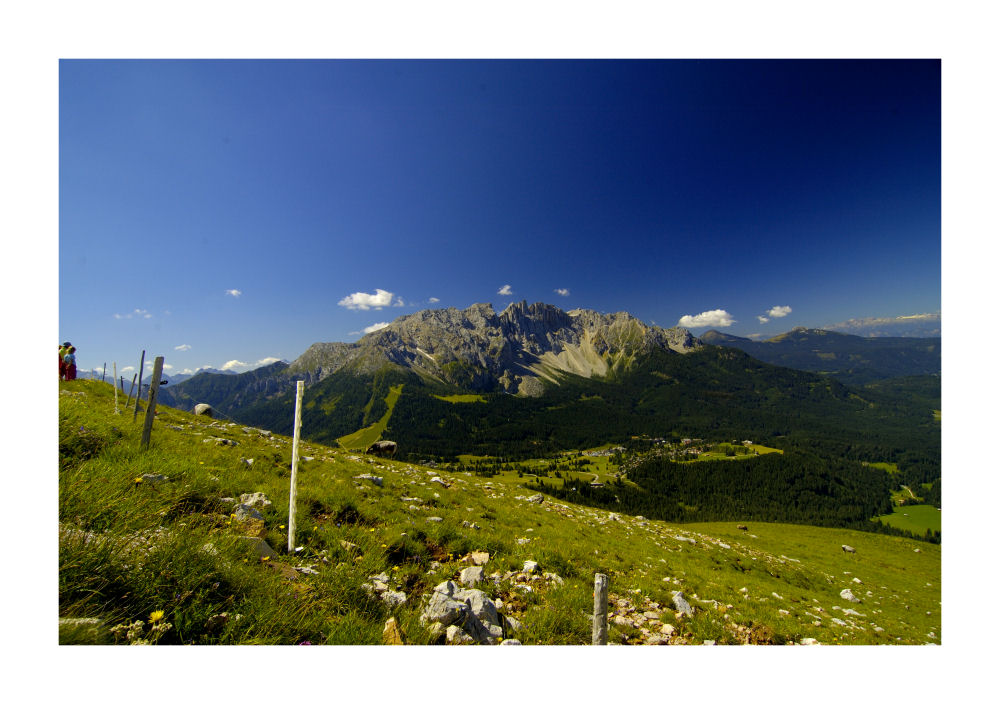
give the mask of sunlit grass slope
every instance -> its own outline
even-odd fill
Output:
[[[941,639],[940,545],[839,529],[755,523],[740,531],[734,523],[671,525],[550,500],[528,502],[531,492],[512,482],[493,482],[461,472],[439,475],[427,467],[366,457],[350,451],[302,443],[297,506],[296,555],[286,555],[291,441],[250,428],[164,408],[156,418],[150,449],[139,449],[141,418],[133,423],[130,411],[116,416],[111,386],[93,380],[61,383],[59,403],[59,617],[98,619],[111,641],[210,644],[380,644],[385,620],[395,616],[410,644],[427,644],[433,638],[419,621],[423,601],[437,583],[458,577],[470,550],[490,552],[483,590],[524,626],[515,636],[524,644],[587,644],[590,640],[594,573],[609,574],[613,604],[655,602],[664,622],[677,626],[671,644],[740,643],[755,633],[753,642],[796,643],[811,637],[822,643],[939,643]],[[365,588],[371,576],[382,572],[407,601],[395,607],[372,597]],[[541,580],[529,591],[502,576],[520,570],[528,559],[563,581]],[[272,505],[259,507],[261,521],[242,521],[232,513],[242,494],[264,493]],[[620,620],[610,626],[610,643],[645,642],[639,629]],[[675,619],[671,598],[680,589],[697,611],[692,618]],[[95,642],[65,628],[62,642]],[[839,594],[849,587],[862,603],[848,603]],[[362,475],[382,477],[382,487],[366,478]],[[854,555],[843,552],[842,543],[855,547]]]

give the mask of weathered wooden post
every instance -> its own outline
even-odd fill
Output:
[[[141,441],[141,447],[144,449],[148,448],[155,413],[156,399],[164,358],[161,356],[155,358],[152,380],[149,393],[145,415]]]
[[[138,371],[138,384],[136,395],[136,404],[134,408],[133,421],[136,419],[139,406],[138,402],[141,395],[141,384],[144,362],[145,350],[142,350],[141,359]]]
[[[592,645],[607,645],[608,589],[608,578],[606,574],[595,573],[594,596],[593,623],[592,632]]]
[[[102,373],[102,382],[106,381],[105,380],[106,372],[106,361],[103,366]]]
[[[297,493],[297,467],[299,459],[299,443],[301,419],[301,408],[304,391],[304,381],[298,380],[296,387],[296,400],[293,431],[292,458],[290,488],[288,532],[288,552],[293,554],[295,546],[294,544],[296,524],[295,509]]]
[[[118,406],[118,388],[117,384],[113,380],[112,384],[114,388],[114,410],[116,415],[120,413]],[[113,377],[117,377],[116,362],[113,362]]]
[[[131,386],[129,391],[127,400],[125,406],[126,410],[131,400],[132,392],[135,388],[136,381],[137,377],[137,374],[134,374]]]

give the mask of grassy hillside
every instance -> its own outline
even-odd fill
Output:
[[[115,413],[111,386],[95,381],[61,382],[59,404],[59,617],[98,619],[96,631],[61,629],[62,642],[148,642],[208,644],[380,643],[385,620],[395,617],[410,644],[430,643],[434,636],[419,622],[424,600],[439,582],[457,578],[470,551],[488,551],[487,580],[479,586],[522,626],[508,634],[527,644],[589,644],[594,573],[610,576],[611,608],[610,642],[636,644],[662,640],[673,644],[797,643],[808,637],[825,644],[937,643],[941,641],[941,546],[905,539],[838,529],[751,522],[743,532],[733,522],[677,525],[546,499],[540,502],[514,481],[499,483],[464,472],[447,473],[436,483],[434,471],[417,465],[371,458],[312,443],[302,443],[297,506],[296,555],[286,555],[291,440],[247,427],[164,408],[156,418],[150,449],[139,449],[140,422]],[[259,507],[261,520],[244,520],[232,510],[242,494],[264,493],[272,505]],[[407,599],[394,607],[370,595],[366,587],[379,572]],[[693,617],[677,618],[671,599],[680,589],[695,609]],[[545,576],[525,574],[525,560],[537,561]],[[850,603],[839,596],[849,587],[862,603]],[[853,555],[840,550],[843,543],[857,548]],[[382,477],[380,486],[361,475]]]

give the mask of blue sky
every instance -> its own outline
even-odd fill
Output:
[[[209,365],[242,371],[266,359],[294,359],[315,341],[356,340],[365,329],[423,308],[490,302],[499,311],[513,300],[543,300],[567,309],[623,310],[667,328],[685,321],[697,335],[712,327],[737,335],[773,335],[797,325],[820,327],[852,319],[933,313],[941,310],[941,90],[939,61],[62,61],[59,66],[59,336],[77,345],[81,367],[135,366],[140,349],[166,358],[170,374]]]

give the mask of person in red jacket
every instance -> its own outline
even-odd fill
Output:
[[[72,345],[68,342],[63,342],[59,349],[59,379],[64,381],[66,374],[65,356]]]
[[[63,358],[65,365],[65,378],[67,381],[76,379],[76,373],[77,371],[75,355],[76,348],[71,345]]]

